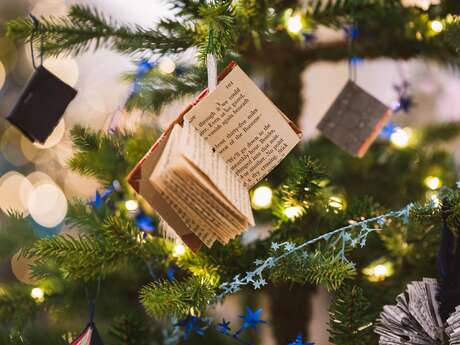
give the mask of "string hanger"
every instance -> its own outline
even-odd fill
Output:
[[[40,35],[40,65],[43,65],[43,56],[44,48],[43,50],[44,44],[44,40],[42,32],[41,34],[40,24],[38,20],[34,15],[30,14],[29,15],[33,21],[34,27],[30,41],[30,47],[31,51],[32,63],[34,69],[37,69],[37,65],[35,60],[34,45],[34,39],[35,33],[39,33]]]
[[[208,92],[212,92],[217,86],[217,62],[214,54],[210,52],[210,47],[214,38],[214,36],[212,30],[213,29],[209,29],[208,38],[208,43],[206,49],[206,62],[207,66],[208,88]]]
[[[101,276],[99,276],[97,280],[97,283],[96,292],[94,296],[90,296],[90,291],[89,293],[88,287],[85,287],[85,294],[88,302],[89,308],[89,322],[92,323],[94,322],[94,319],[96,304],[100,291],[101,283]]]

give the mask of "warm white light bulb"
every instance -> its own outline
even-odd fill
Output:
[[[388,270],[386,266],[381,264],[378,265],[373,268],[373,273],[376,278],[380,279],[384,278],[388,276]]]
[[[344,208],[344,203],[343,199],[337,196],[333,196],[329,198],[329,202],[328,203],[329,207],[331,207],[340,210]]]
[[[31,291],[31,297],[37,302],[43,302],[44,300],[44,291],[40,288],[36,287],[38,288],[33,288]]]
[[[254,190],[251,201],[254,208],[259,209],[267,208],[271,205],[273,193],[270,187],[266,186],[260,186]]]
[[[431,22],[431,27],[434,32],[439,33],[442,31],[443,31],[444,27],[442,22],[435,20]]]
[[[174,61],[170,58],[163,58],[160,62],[158,66],[158,67],[160,71],[161,72],[165,74],[170,74],[174,72],[176,68],[176,65]]]
[[[132,212],[136,211],[139,207],[139,205],[137,201],[135,200],[127,200],[125,203],[125,207],[128,211]]]
[[[186,249],[184,245],[180,243],[177,243],[175,246],[174,250],[174,254],[172,255],[176,256],[180,256],[184,254]]]
[[[436,190],[440,188],[442,184],[441,179],[435,176],[429,176],[425,178],[424,182],[427,187],[432,190]]]
[[[293,219],[301,215],[302,211],[302,210],[300,207],[296,206],[293,206],[285,208],[284,212],[285,216],[291,219]]]
[[[299,33],[302,29],[302,19],[300,15],[296,15],[289,18],[288,17],[287,23],[287,27],[288,31],[295,34]]]
[[[391,135],[390,140],[394,146],[398,147],[399,148],[403,148],[407,147],[409,142],[410,136],[410,132],[408,129],[396,128],[394,132]]]

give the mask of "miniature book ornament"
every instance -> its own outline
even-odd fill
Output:
[[[153,208],[162,218],[191,249],[196,251],[204,244],[210,248],[216,240],[224,245],[254,224],[248,191],[278,165],[300,140],[301,132],[257,87],[252,81],[235,63],[231,63],[219,78],[220,82],[216,89],[210,93],[205,89],[197,98],[166,130],[130,174],[128,178],[130,185],[149,202]]]
[[[354,156],[363,157],[384,126],[391,116],[391,109],[361,88],[352,81],[348,81],[344,88],[328,110],[326,114],[317,127],[322,133],[327,138],[347,152]]]
[[[50,72],[44,66],[39,66],[26,86],[11,113],[7,119],[23,133],[27,138],[33,142],[39,142],[43,144],[53,131],[59,122],[70,102],[75,98],[77,91]]]

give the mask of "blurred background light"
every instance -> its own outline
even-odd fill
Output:
[[[52,183],[43,183],[34,188],[29,199],[28,206],[30,214],[34,221],[40,225],[45,227],[52,228],[60,224],[64,219],[67,213],[68,206],[66,197],[59,187]]]
[[[27,206],[28,201],[33,190],[33,187],[29,180],[21,174],[16,172],[9,172],[0,178],[0,209],[5,213],[12,212],[10,211],[18,212],[26,216],[29,212]]]
[[[266,186],[258,186],[253,192],[251,200],[253,208],[258,209],[262,209],[270,207],[270,206],[272,202],[273,193],[270,187]]]

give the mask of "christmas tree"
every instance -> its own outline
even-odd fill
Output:
[[[384,305],[392,303],[410,281],[436,276],[436,262],[444,225],[456,240],[460,214],[460,194],[456,185],[455,164],[445,145],[460,134],[458,122],[420,128],[412,137],[402,129],[392,130],[392,142],[384,138],[376,141],[362,159],[353,157],[322,137],[301,144],[265,179],[250,192],[257,223],[271,225],[265,236],[253,241],[237,239],[193,252],[179,241],[162,236],[160,217],[128,184],[127,177],[161,133],[157,128],[143,127],[129,132],[112,125],[109,131],[96,131],[77,125],[70,130],[75,151],[68,164],[71,170],[98,180],[101,186],[92,200],[74,199],[69,204],[65,222],[78,230],[76,234],[39,238],[30,218],[12,209],[0,233],[0,257],[7,260],[18,252],[31,263],[32,286],[16,282],[4,285],[0,294],[1,344],[68,344],[84,326],[92,312],[105,344],[154,344],[238,342],[248,344],[257,342],[257,328],[271,327],[277,344],[301,344],[310,337],[305,327],[311,318],[311,297],[320,284],[331,293],[329,340],[335,345],[377,344],[379,339],[373,330]],[[264,74],[264,92],[295,122],[299,119],[301,104],[301,74],[306,66],[318,61],[350,61],[351,70],[355,69],[357,60],[384,57],[394,59],[424,58],[451,69],[459,68],[460,3],[448,0],[422,7],[395,0],[284,1],[280,0],[217,0],[211,1],[171,0],[170,4],[176,14],[173,19],[164,19],[152,28],[117,23],[107,14],[90,7],[74,4],[66,17],[17,18],[6,23],[8,36],[41,49],[45,56],[78,55],[105,47],[138,60],[138,70],[126,72],[125,79],[136,86],[126,104],[126,109],[157,113],[174,101],[196,95],[208,85],[210,59],[216,58],[220,71],[233,59],[248,72]],[[210,310],[234,293],[248,304],[239,326],[210,318]],[[191,49],[196,52],[196,63],[180,65],[174,73],[165,74],[153,61],[158,56],[174,57]],[[315,42],[314,33],[319,26],[346,31],[346,38],[335,42]],[[269,299],[270,325],[264,325],[260,309],[262,295]],[[410,108],[411,100],[404,93],[399,100],[399,110]]]

